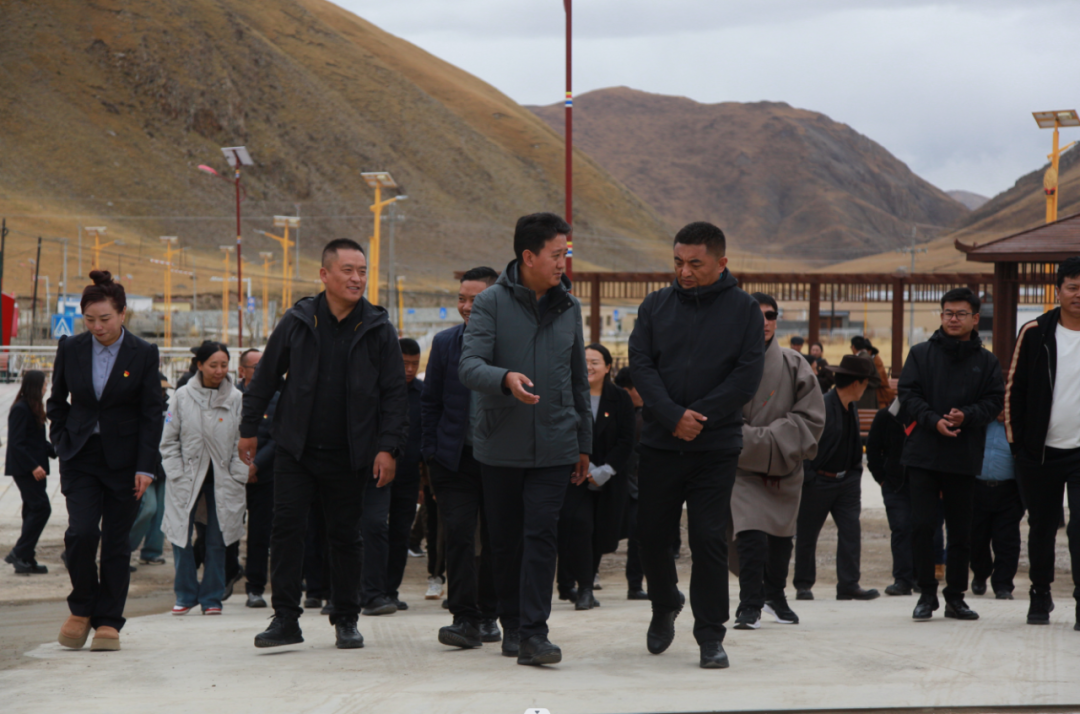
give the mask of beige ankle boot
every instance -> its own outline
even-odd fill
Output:
[[[83,647],[88,637],[90,630],[90,618],[72,615],[70,615],[66,622],[62,625],[58,638],[58,642],[63,646],[75,649],[79,649]]]

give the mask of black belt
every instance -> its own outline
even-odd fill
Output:
[[[827,472],[818,470],[817,474],[824,477],[836,480],[842,480],[847,475],[847,470],[836,473]]]

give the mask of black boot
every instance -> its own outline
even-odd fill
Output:
[[[362,648],[364,645],[364,638],[357,628],[357,615],[339,617],[335,623],[336,641],[336,647],[339,649],[347,649]]]
[[[589,588],[580,588],[578,591],[578,597],[575,604],[575,610],[579,611],[592,609],[594,607],[599,607],[600,603],[596,600],[593,594],[593,590]]]
[[[1054,608],[1054,604],[1048,587],[1041,592],[1032,587],[1030,594],[1030,603],[1027,618],[1027,624],[1034,625],[1048,625],[1050,621],[1050,614]]]
[[[944,616],[950,618],[961,620],[975,620],[979,619],[979,615],[974,611],[970,609],[962,598],[951,600],[947,600],[945,605]]]
[[[682,608],[674,611],[653,611],[652,619],[647,634],[647,650],[653,654],[661,654],[672,644],[675,635],[674,622]]]
[[[913,619],[917,621],[926,621],[931,619],[934,611],[939,608],[939,602],[936,594],[931,594],[923,593],[920,598],[913,612]]]
[[[503,656],[512,657],[516,657],[519,655],[520,643],[520,635],[518,630],[505,629],[501,648]]]
[[[441,627],[438,634],[438,641],[445,645],[468,649],[482,647],[480,632],[476,625],[460,617],[456,617],[452,625]]]
[[[521,665],[546,665],[559,663],[562,657],[560,648],[549,641],[546,635],[534,635],[520,642],[517,663]]]
[[[291,618],[275,615],[269,627],[263,632],[255,636],[254,645],[259,648],[263,648],[297,644],[304,642],[297,618]]]
[[[713,642],[705,642],[700,645],[700,668],[727,668],[729,665],[729,660],[721,642],[715,641]]]
[[[502,634],[499,628],[496,618],[486,618],[482,620],[479,628],[481,641],[487,643],[499,642],[502,638]]]
[[[642,588],[638,587],[637,589],[632,588],[628,590],[627,599],[630,600],[649,600],[649,596],[647,592]]]

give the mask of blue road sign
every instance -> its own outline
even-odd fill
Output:
[[[619,318],[620,314],[618,309],[614,309],[613,312],[613,319],[617,321]]]
[[[62,337],[74,335],[74,315],[68,314],[53,314],[51,322],[51,332],[53,340]]]
[[[439,316],[440,320],[445,320],[447,317],[447,309],[444,307],[440,307],[439,310]]]
[[[247,297],[247,311],[250,313],[254,313],[256,310],[256,301],[254,297]]]

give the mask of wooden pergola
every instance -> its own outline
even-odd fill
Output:
[[[1055,284],[1057,263],[1080,254],[1080,213],[1056,221],[982,244],[965,245],[956,240],[953,245],[966,255],[968,261],[994,263],[993,284],[994,307],[993,344],[994,351],[1005,364],[1011,357],[1017,332],[1017,307],[1022,304],[1041,304],[1047,301],[1046,286]]]

